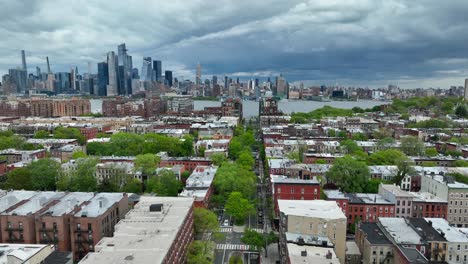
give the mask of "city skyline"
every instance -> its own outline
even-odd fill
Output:
[[[284,75],[288,81],[308,80],[313,84],[331,84],[379,87],[394,84],[403,88],[432,87],[448,88],[452,85],[462,85],[467,74],[468,62],[463,44],[466,37],[463,33],[468,26],[462,19],[468,8],[468,3],[461,1],[440,4],[436,1],[358,1],[286,1],[272,1],[257,3],[242,1],[183,3],[158,3],[136,2],[130,6],[118,3],[108,6],[98,1],[87,3],[85,7],[72,3],[61,5],[59,1],[23,2],[6,2],[0,16],[0,31],[4,37],[0,47],[0,74],[6,74],[10,68],[22,67],[20,52],[25,49],[29,72],[35,72],[36,65],[46,72],[46,56],[50,58],[52,71],[68,71],[72,68],[87,69],[88,62],[92,63],[93,73],[97,73],[97,63],[105,61],[107,52],[122,43],[126,43],[133,60],[134,67],[140,67],[143,57],[150,57],[163,61],[164,70],[171,70],[174,76],[195,79],[197,62],[203,66],[203,79],[207,76],[225,74],[243,79]]]

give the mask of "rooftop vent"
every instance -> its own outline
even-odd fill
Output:
[[[306,257],[307,255],[307,251],[305,250],[303,251],[301,251],[301,255],[302,257]]]
[[[149,208],[149,211],[152,212],[162,212],[163,204],[151,204]]]

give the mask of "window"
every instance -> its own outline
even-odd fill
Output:
[[[301,193],[304,194],[304,188],[301,188]]]
[[[309,225],[309,229],[312,230],[313,228],[313,223],[310,223]]]
[[[398,199],[397,204],[398,207],[400,205],[400,201]]]
[[[76,226],[77,230],[80,230],[81,228],[81,224],[79,223],[78,222]]]
[[[88,223],[88,231],[92,231],[92,224],[90,223]]]
[[[23,223],[22,222],[18,222],[19,228],[22,229],[23,227]]]
[[[406,201],[404,199],[402,202],[403,207],[404,206],[405,206]]]
[[[53,222],[53,229],[56,230],[57,230],[57,223],[55,222]]]
[[[457,250],[461,250],[461,245],[457,245]]]
[[[278,193],[281,193],[281,188],[276,189],[278,190]]]

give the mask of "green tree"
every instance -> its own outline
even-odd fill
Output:
[[[437,149],[433,147],[431,148],[427,148],[425,151],[426,156],[433,157],[438,155],[439,154],[437,150],[435,150]]]
[[[233,217],[236,224],[240,225],[244,223],[245,219],[249,214],[253,212],[253,206],[249,201],[249,200],[243,197],[242,193],[238,192],[232,192],[229,196],[226,203],[225,207],[226,213],[227,213]]]
[[[219,229],[219,223],[218,223],[216,214],[209,210],[204,208],[195,208],[194,211],[194,229],[196,234],[202,234],[206,232],[213,233],[213,232],[217,232]]]
[[[112,180],[108,178],[104,178],[97,186],[96,190],[98,191],[96,192],[119,192],[120,190],[119,186],[117,185],[116,181]]]
[[[397,159],[395,163],[397,166],[397,172],[395,176],[393,177],[393,181],[396,185],[400,186],[401,182],[406,175],[413,175],[415,172],[413,165],[414,167],[414,162],[408,158],[406,157],[402,157],[398,159]]]
[[[453,162],[452,166],[455,167],[468,167],[468,161],[464,160],[457,160]]]
[[[466,118],[468,117],[468,113],[467,106],[463,104],[461,104],[457,106],[455,112],[456,115],[462,118]]]
[[[174,197],[178,196],[179,191],[182,186],[181,182],[177,180],[174,174],[171,170],[163,170],[156,176],[150,178],[147,182],[147,191],[153,192],[160,196],[169,196]]]
[[[357,145],[356,141],[349,139],[348,139],[340,142],[340,146],[344,154],[353,154],[357,152],[362,151],[362,148]]]
[[[72,159],[84,158],[87,157],[86,153],[85,153],[82,151],[77,151],[72,154]]]
[[[449,156],[455,157],[459,157],[463,156],[463,153],[459,151],[455,150],[447,150],[444,154],[444,155]]]
[[[418,137],[408,136],[407,137],[403,137],[401,140],[401,151],[403,151],[406,155],[411,156],[419,156],[424,155],[424,153],[425,149],[424,144]]]
[[[405,159],[406,155],[402,152],[398,150],[394,149],[386,149],[388,150],[384,150],[378,151],[370,155],[367,160],[368,165],[396,165],[399,160],[401,159]]]
[[[256,176],[253,171],[244,169],[234,163],[224,163],[217,171],[216,178],[215,176],[214,183],[215,189],[218,194],[224,197],[224,200],[226,200],[231,192],[241,192],[243,196],[248,198],[252,197],[255,191]]]
[[[380,150],[385,150],[389,149],[393,147],[395,143],[395,139],[390,137],[386,137],[381,139],[377,142],[377,149]]]
[[[198,157],[204,157],[205,155],[206,148],[204,146],[200,146],[202,147],[199,147],[197,153]]]
[[[56,181],[59,176],[59,173],[61,169],[60,163],[52,159],[44,158],[45,159],[40,159],[31,163],[31,164],[26,167],[30,171],[32,187],[35,190],[48,191],[52,191],[56,189]]]
[[[217,166],[221,166],[225,161],[226,163],[227,159],[225,155],[220,153],[216,153],[212,155],[211,154],[210,158],[214,165]]]
[[[378,190],[380,183],[384,183],[386,182],[380,179],[370,179],[366,184],[364,193],[378,193]]]
[[[140,180],[133,178],[135,179],[129,179],[125,184],[122,189],[123,192],[130,193],[140,194],[142,191],[142,184]]]
[[[453,103],[449,101],[446,101],[442,103],[441,109],[444,113],[449,114],[451,114],[452,113],[454,108],[454,104]]]
[[[231,140],[228,151],[229,157],[232,159],[236,159],[242,151],[244,148],[241,141],[237,138],[236,137]]]
[[[368,139],[368,138],[365,134],[361,133],[357,133],[353,134],[351,138],[354,140],[359,141],[367,141]]]
[[[252,155],[249,150],[245,150],[240,153],[238,158],[236,161],[237,164],[242,168],[247,170],[251,170],[254,165],[255,165],[255,161]]]
[[[50,138],[50,135],[48,131],[42,130],[40,130],[36,132],[34,136],[34,138],[39,139],[43,139]]]
[[[345,130],[341,130],[338,134],[338,137],[343,138],[347,138],[347,134]]]
[[[96,168],[97,162],[98,164],[98,159],[94,158],[81,158],[76,160],[76,169],[69,172],[65,172],[61,174],[57,183],[57,188],[62,191],[88,192],[94,192],[97,188],[97,180],[95,176]]]
[[[334,164],[326,174],[327,178],[337,185],[342,186],[343,191],[351,193],[359,192],[363,192],[365,187],[366,183],[370,176],[369,170],[367,166],[364,162],[358,161],[350,156],[347,155],[343,157],[336,159]]]
[[[231,256],[229,260],[229,264],[243,264],[242,255],[240,253],[236,252],[234,252]]]
[[[290,160],[294,160],[297,163],[301,163],[301,159],[299,151],[292,151],[286,154],[286,155]]]
[[[153,175],[160,161],[160,158],[154,154],[141,154],[136,156],[135,161],[135,169],[137,170],[141,170],[142,174],[147,175]]]
[[[214,242],[210,241],[202,241],[196,240],[192,242],[191,243],[188,249],[187,256],[187,263],[190,264],[209,264],[213,263],[214,259],[214,252],[215,246]]]
[[[31,175],[30,171],[26,168],[18,168],[11,171],[7,174],[7,179],[5,183],[5,187],[9,189],[20,190],[24,189],[25,190],[33,190],[33,185],[31,181]]]
[[[265,239],[262,234],[261,234],[254,230],[250,229],[246,229],[242,237],[241,238],[241,242],[245,243],[244,244],[252,246],[255,249],[259,250],[265,246]]]
[[[79,129],[75,128],[69,128],[61,127],[57,127],[54,131],[54,138],[59,139],[77,139],[80,144],[82,145],[86,143],[86,139],[81,133]]]
[[[112,146],[115,150],[115,155],[124,156],[135,156],[143,153],[143,146],[145,142],[142,136],[136,134],[126,133],[118,133],[111,136],[111,142]]]
[[[330,137],[336,137],[336,130],[334,129],[329,129],[327,134],[329,138]]]

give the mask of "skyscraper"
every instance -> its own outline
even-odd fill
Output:
[[[196,67],[196,83],[197,87],[199,87],[201,83],[201,65],[199,62]]]
[[[22,93],[20,92],[25,92],[27,88],[27,72],[22,69],[9,69],[9,77],[11,82],[16,88],[16,92]]]
[[[107,96],[113,96],[117,95],[118,80],[117,77],[118,59],[114,51],[110,51],[107,55],[108,72],[109,82],[108,80],[107,91]]]
[[[468,79],[465,79],[464,95],[464,100],[468,102]]]
[[[49,59],[50,58],[46,57],[47,67],[47,72],[48,74],[52,74],[52,72],[50,66]]]
[[[26,76],[27,74],[27,67],[26,62],[25,51],[23,50],[21,50],[22,62],[22,68],[25,72],[26,70]]]
[[[213,75],[212,78],[212,84],[215,85],[218,83],[217,76]]]
[[[151,61],[152,63],[151,57],[143,57],[143,63],[141,73],[141,80],[144,81],[151,81],[152,79],[152,66]]]
[[[224,76],[224,88],[227,89],[228,87],[228,76]]]
[[[287,91],[287,86],[285,78],[284,78],[281,73],[280,75],[276,80],[276,95],[282,98],[284,98],[288,96]]]
[[[38,79],[41,79],[41,70],[37,65],[36,67],[36,75]]]
[[[107,94],[107,86],[109,78],[108,66],[109,65],[105,62],[100,62],[102,63],[98,63],[97,85],[97,95],[100,96],[106,96]]]
[[[169,86],[170,87],[172,87],[173,83],[172,71],[165,71],[165,84]]]
[[[132,62],[132,57],[127,54],[126,43],[121,43],[123,44],[118,45],[118,64],[119,66],[123,66],[123,70],[121,76],[119,77],[123,80],[119,80],[119,83],[124,86],[123,87],[119,87],[119,94],[127,95],[131,93],[131,84]]]
[[[154,60],[153,63],[153,68],[154,76],[153,80],[158,82],[162,82],[162,62],[159,60]]]

